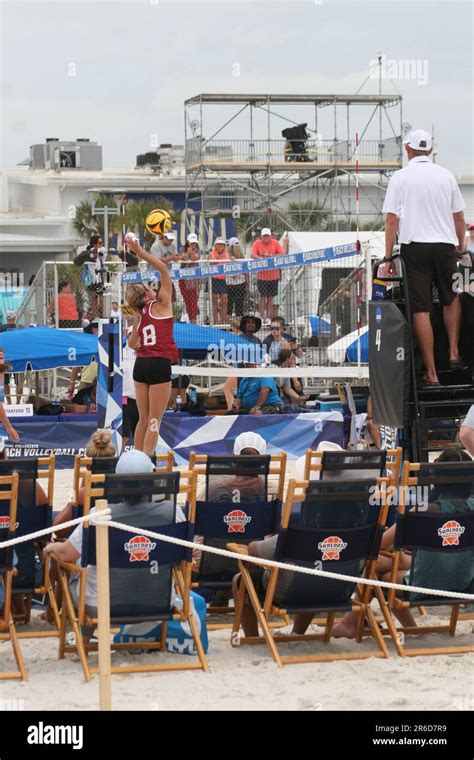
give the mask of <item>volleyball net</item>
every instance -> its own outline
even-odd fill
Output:
[[[180,366],[174,368],[177,374],[199,374],[203,377],[226,378],[230,373],[237,377],[262,375],[336,379],[368,377],[367,357],[368,306],[372,285],[371,271],[375,253],[369,244],[354,242],[349,244],[258,259],[240,259],[222,263],[199,261],[193,266],[178,264],[169,270],[173,285],[173,309],[175,320],[175,338],[180,354]],[[159,273],[148,269],[121,274],[122,298],[128,286],[138,282],[152,283],[159,281]]]

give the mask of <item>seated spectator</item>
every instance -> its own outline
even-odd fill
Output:
[[[31,556],[35,551],[34,547],[32,543],[21,543],[15,546],[17,577],[21,582],[22,568],[22,563],[30,564],[31,560]],[[32,503],[32,489],[33,481],[20,478],[18,486],[18,491],[17,506],[23,508],[28,508]],[[12,592],[12,610],[15,615],[24,616],[26,613],[26,595]],[[48,500],[47,496],[39,482],[35,481],[35,502],[37,506],[48,505]],[[4,461],[8,459],[7,450],[5,446],[5,439],[0,436],[0,460]]]
[[[96,391],[98,372],[98,363],[93,359],[87,367],[73,367],[71,371],[71,378],[67,388],[67,397],[74,403],[87,405],[88,404],[95,405],[96,399]],[[98,322],[93,322],[83,328],[83,333],[98,335]],[[74,393],[75,389],[75,383],[80,372],[80,383],[76,393]]]
[[[292,377],[290,378],[279,377],[275,380],[280,393],[285,411],[294,411],[293,407],[304,406],[309,397],[304,394],[303,387],[301,379]],[[281,350],[275,363],[278,366],[283,368],[287,367],[292,368],[296,366],[296,362],[293,352],[289,349]]]
[[[260,317],[255,317],[251,315],[241,317],[243,318],[240,321],[240,337],[244,338],[249,341],[258,345],[261,345],[261,340],[254,334],[260,331],[262,324]]]
[[[264,378],[252,377],[243,377],[240,382],[238,387],[237,396],[232,405],[232,413],[236,412],[254,414],[273,414],[282,412],[282,402],[274,379],[269,377]],[[251,368],[258,366],[253,364],[245,364],[246,367]]]
[[[6,323],[0,325],[0,332],[4,332],[12,330],[17,328],[16,322],[16,318],[17,314],[15,310],[9,309],[6,313]]]
[[[248,547],[249,556],[259,557],[263,559],[274,560],[278,536],[277,534],[266,538],[262,541],[251,542]],[[275,595],[275,601],[284,607],[286,598],[296,580],[294,571],[284,570],[279,571]],[[246,597],[242,619],[242,625],[246,636],[258,636],[257,620],[252,606]],[[262,601],[265,597],[269,576],[269,571],[253,565],[251,572],[257,592]],[[364,477],[364,471],[350,470],[330,472],[326,473],[325,480],[344,481]],[[313,613],[309,614],[296,614],[292,633],[301,635],[305,633],[313,618]],[[340,446],[329,441],[321,441],[318,445],[318,451],[326,451],[342,450]],[[295,477],[300,480],[304,480],[304,456],[295,462]],[[241,574],[237,574],[233,580],[233,587],[234,599],[236,603]],[[311,479],[319,479],[319,471],[314,471]]]
[[[81,326],[81,322],[76,305],[76,298],[71,285],[68,281],[62,281],[58,287],[57,305],[58,313],[57,315],[59,328],[76,328]],[[55,301],[54,296],[49,303],[48,312],[53,316],[55,313]]]
[[[276,316],[271,321],[271,333],[265,337],[263,341],[263,344],[270,355],[270,349],[271,345],[277,338],[279,339],[283,338],[289,345],[289,346],[296,356],[300,356],[302,353],[297,344],[297,339],[289,333],[284,331],[285,323],[283,317]],[[278,335],[272,328],[277,325],[281,326],[281,331]]]
[[[168,405],[168,409],[177,409],[177,399],[179,396],[181,400],[179,403],[179,407],[187,405],[188,401],[188,394],[187,390],[191,381],[189,376],[185,375],[171,374],[171,390]]]
[[[263,343],[270,358],[273,362],[277,360],[280,351],[287,349],[291,350],[289,341],[284,337],[283,328],[283,320],[280,318],[273,318],[271,322],[271,334],[264,339]],[[291,336],[287,336],[292,340],[294,340]]]
[[[224,478],[219,482],[213,481],[209,489],[208,500],[216,502],[223,501],[231,501],[235,503],[254,501],[258,498],[259,494],[264,494],[265,482],[262,476],[257,477],[237,475],[232,477]],[[262,456],[266,453],[267,443],[262,436],[253,432],[246,432],[237,436],[234,442],[233,453],[237,456]],[[269,493],[275,493],[274,485],[269,479],[268,488]],[[199,494],[198,500],[205,500],[205,487]]]
[[[170,501],[142,502],[139,497],[133,496],[125,499],[123,503],[115,503],[110,505],[113,519],[140,527],[140,523],[145,521],[149,523],[150,515],[154,518],[157,524],[166,524],[172,521],[174,517],[174,507]],[[56,559],[67,562],[79,562],[81,555],[83,527],[81,523],[73,532],[67,541],[61,543],[57,542],[48,544],[44,549],[45,553],[52,555]],[[149,457],[143,452],[136,450],[132,450],[121,455],[116,467],[116,474],[135,474],[150,473],[154,471],[154,467]],[[86,593],[86,612],[93,617],[97,617],[97,572],[95,566],[88,566]],[[79,597],[79,577],[75,574],[70,581],[71,594],[76,605]],[[83,629],[84,642],[87,643],[94,632],[93,628]],[[176,517],[176,522],[182,522],[186,519],[181,508],[177,506]],[[176,604],[176,594],[172,584],[172,604]]]
[[[474,405],[472,405],[469,410],[467,415],[460,428],[459,437],[462,444],[473,458],[474,456]]]
[[[415,570],[412,584],[416,586],[456,591],[463,589],[468,593],[474,578],[474,562],[473,551],[448,555],[442,552],[417,550]],[[460,511],[474,512],[474,498],[471,494],[472,489],[470,484],[448,484],[436,486],[430,495],[427,512],[447,514]],[[350,611],[333,628],[333,637],[355,638],[356,633],[358,614]],[[471,461],[470,457],[462,450],[450,447],[441,453],[436,462],[450,462]],[[392,558],[379,554],[377,568],[377,579],[390,581],[391,575]],[[411,567],[412,554],[402,551],[396,582],[403,583]],[[417,625],[410,608],[392,610],[403,627],[416,627]],[[394,546],[396,523],[386,530],[382,538],[381,551],[393,552]]]
[[[114,445],[112,442],[112,434],[110,430],[98,429],[92,435],[85,447],[85,456],[95,459],[98,458],[106,458],[115,457],[117,453]],[[58,526],[72,519],[73,498],[71,497],[67,505],[57,514],[53,520],[53,525]],[[84,502],[84,487],[82,479],[78,488],[77,499],[77,506],[83,506]],[[55,533],[58,538],[63,538],[70,534],[70,528],[63,531],[56,531]]]

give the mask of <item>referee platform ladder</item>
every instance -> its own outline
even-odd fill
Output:
[[[371,391],[379,396],[379,409],[384,407],[383,394],[403,393],[399,400],[403,410],[404,424],[399,424],[403,429],[401,444],[405,455],[411,461],[429,461],[431,453],[438,452],[451,445],[456,445],[459,427],[469,408],[474,402],[474,363],[472,351],[463,351],[464,368],[454,370],[449,368],[449,343],[443,317],[443,308],[439,301],[437,290],[433,287],[433,305],[431,316],[434,338],[435,365],[440,382],[440,386],[430,386],[423,383],[424,367],[414,333],[410,316],[411,310],[404,263],[397,253],[394,257],[398,274],[389,277],[379,274],[384,260],[373,262],[373,299],[370,306],[376,310],[378,304],[389,302],[396,306],[403,317],[402,323],[406,337],[408,360],[405,364],[405,381],[403,389],[394,389],[389,377],[383,387],[372,388],[372,375],[376,378],[378,373],[372,371],[374,362],[383,363],[385,359],[383,350],[377,358],[376,352],[371,352]],[[460,348],[473,344],[474,337],[463,308],[463,322],[461,328]],[[393,424],[393,420],[387,421],[376,419],[379,424]]]

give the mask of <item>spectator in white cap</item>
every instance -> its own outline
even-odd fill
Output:
[[[179,288],[184,301],[189,322],[195,324],[199,313],[199,308],[198,303],[200,283],[199,279],[179,279]],[[201,256],[199,247],[198,236],[194,233],[188,233],[185,244],[181,251],[181,269],[189,268],[196,266]]]
[[[271,269],[257,273],[257,285],[259,293],[259,304],[260,314],[263,318],[264,324],[269,324],[271,319],[277,315],[278,310],[273,303],[273,298],[278,295],[278,285],[280,278],[280,271],[276,269]],[[251,258],[266,258],[280,255],[284,253],[283,249],[278,240],[272,237],[270,228],[262,228],[260,238],[254,242],[251,251]]]
[[[122,502],[110,504],[112,519],[143,528],[153,525],[167,524],[176,517],[176,522],[183,522],[186,518],[181,508],[177,507],[174,515],[174,506],[170,500],[150,501],[148,495],[145,500],[138,496],[131,495]],[[83,525],[79,524],[66,541],[50,543],[45,547],[44,552],[62,561],[75,563],[81,557]],[[154,466],[150,459],[144,452],[134,449],[121,455],[116,465],[115,472],[122,475],[136,474],[138,484],[141,474],[146,474],[154,472]],[[97,617],[97,572],[95,566],[88,565],[86,592],[86,612],[92,617]],[[79,578],[75,574],[71,579],[70,584],[71,595],[75,604],[79,601]],[[95,629],[83,627],[83,637],[85,642],[89,641]]]
[[[226,275],[214,275],[211,280],[212,296],[213,322],[216,325],[223,325],[227,323],[227,302],[228,304]],[[217,263],[222,263],[230,260],[226,245],[226,241],[222,238],[217,238],[209,257],[212,262]]]
[[[157,236],[155,241],[151,247],[150,253],[160,259],[171,268],[173,262],[182,260],[180,254],[178,254],[176,246],[176,234],[172,231],[170,231],[161,235]]]
[[[406,167],[394,173],[389,183],[383,208],[386,218],[385,236],[386,246],[385,259],[389,275],[396,273],[392,257],[397,234],[401,245],[401,255],[406,267],[407,283],[415,336],[426,369],[422,381],[423,385],[434,386],[439,385],[434,356],[434,339],[430,316],[433,304],[432,297],[433,283],[437,287],[441,304],[444,308],[444,320],[449,340],[449,357],[451,370],[464,367],[458,352],[458,345],[461,321],[461,304],[456,290],[454,276],[457,272],[458,253],[464,250],[465,226],[463,209],[465,205],[454,176],[446,169],[432,162],[429,157],[432,151],[432,139],[430,134],[423,130],[415,130],[404,141],[408,162]]]
[[[228,275],[226,278],[228,297],[228,312],[229,316],[234,315],[241,318],[244,314],[246,298],[248,287],[248,274],[238,273],[239,274]],[[231,237],[228,242],[228,252],[231,261],[243,260],[245,257],[237,237]]]
[[[227,500],[237,503],[244,501],[255,500],[258,493],[262,493],[265,486],[264,478],[260,476],[235,475],[230,477],[225,477],[209,484],[208,501],[223,501]],[[252,457],[265,455],[267,444],[264,438],[256,433],[249,431],[238,435],[234,441],[233,452],[235,456]],[[198,500],[203,500],[205,496],[205,489],[198,495]],[[275,493],[273,485],[269,483],[269,494]]]

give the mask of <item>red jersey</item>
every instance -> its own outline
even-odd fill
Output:
[[[140,344],[136,352],[138,358],[149,358],[158,357],[170,359],[173,364],[179,364],[179,353],[173,337],[173,317],[156,317],[151,314],[152,305],[157,301],[153,301],[146,304],[142,310],[138,329]]]

